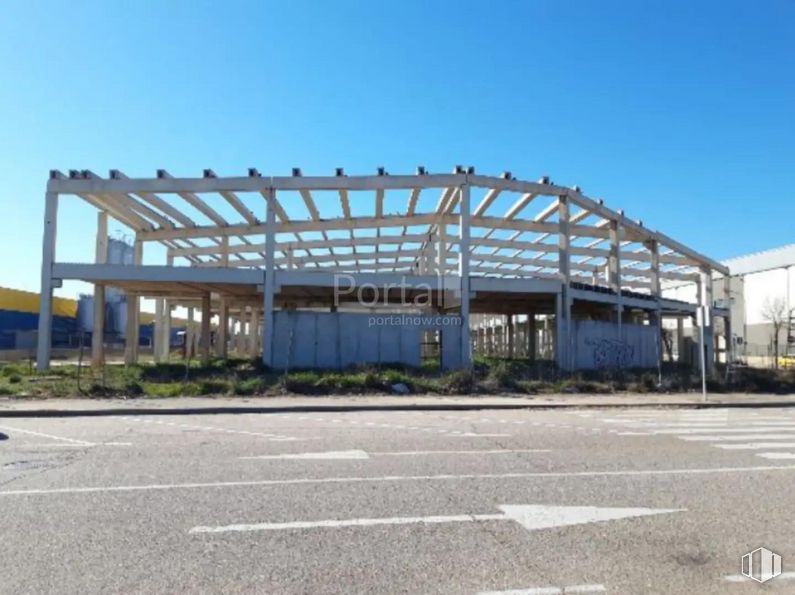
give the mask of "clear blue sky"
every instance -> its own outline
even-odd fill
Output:
[[[5,2],[0,13],[0,191],[1,285],[38,291],[43,197],[48,169],[91,169],[105,176],[110,167],[141,177],[164,167],[175,175],[199,175],[203,167],[235,176],[254,166],[265,174],[286,174],[296,165],[306,173],[325,174],[342,165],[348,173],[370,173],[383,164],[391,173],[410,172],[420,163],[437,172],[448,172],[455,164],[476,165],[478,172],[496,174],[505,169],[526,180],[548,175],[557,183],[582,186],[585,192],[718,260],[795,241],[795,1],[733,2],[651,1],[335,2],[25,2]],[[93,248],[94,218],[90,209],[70,204],[64,211],[58,243],[58,260],[87,260]]]

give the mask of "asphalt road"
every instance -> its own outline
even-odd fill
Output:
[[[795,593],[795,496],[795,409],[681,410],[626,409],[577,411],[376,412],[147,416],[0,420],[0,521],[0,593],[479,593],[502,592],[536,595],[563,593]],[[782,556],[784,573],[762,585],[740,575],[742,555],[763,546]]]

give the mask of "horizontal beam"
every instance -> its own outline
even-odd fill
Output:
[[[79,280],[91,282],[136,281],[189,283],[263,284],[263,272],[259,270],[253,270],[222,268],[179,267],[156,265],[134,265],[59,263],[54,263],[52,276],[57,279],[68,280]]]
[[[115,179],[51,178],[48,183],[48,191],[64,194],[93,193],[97,192],[106,193],[110,192],[133,193],[143,192],[167,194],[184,192],[205,193],[226,191],[239,192],[259,192],[270,189],[291,191],[310,190],[322,190],[337,191],[341,189],[353,191],[424,188],[444,188],[452,186],[459,186],[467,182],[467,174],[427,174],[420,176],[416,175],[376,176],[268,177],[260,176],[203,178],[137,178]]]

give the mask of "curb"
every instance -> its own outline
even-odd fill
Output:
[[[646,403],[523,403],[519,404],[503,403],[490,404],[486,403],[395,404],[307,405],[283,406],[227,406],[164,408],[142,408],[120,407],[101,409],[60,409],[0,410],[0,418],[50,418],[119,416],[138,415],[206,415],[229,414],[264,414],[342,412],[391,411],[456,411],[501,410],[608,409],[644,408],[671,409],[706,409],[723,408],[734,409],[757,408],[780,408],[795,407],[795,401],[772,401],[760,402],[742,401],[740,402],[718,402],[696,403],[692,402]]]

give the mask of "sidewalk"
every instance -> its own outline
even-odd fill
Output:
[[[392,396],[374,395],[370,396],[290,397],[216,397],[113,399],[0,399],[0,418],[29,417],[63,417],[121,415],[150,415],[313,412],[375,411],[403,410],[456,411],[485,409],[606,408],[638,407],[675,408],[702,408],[787,407],[795,406],[795,395],[751,394],[710,394],[705,404],[700,394],[688,393],[684,394],[560,395],[518,396]]]

